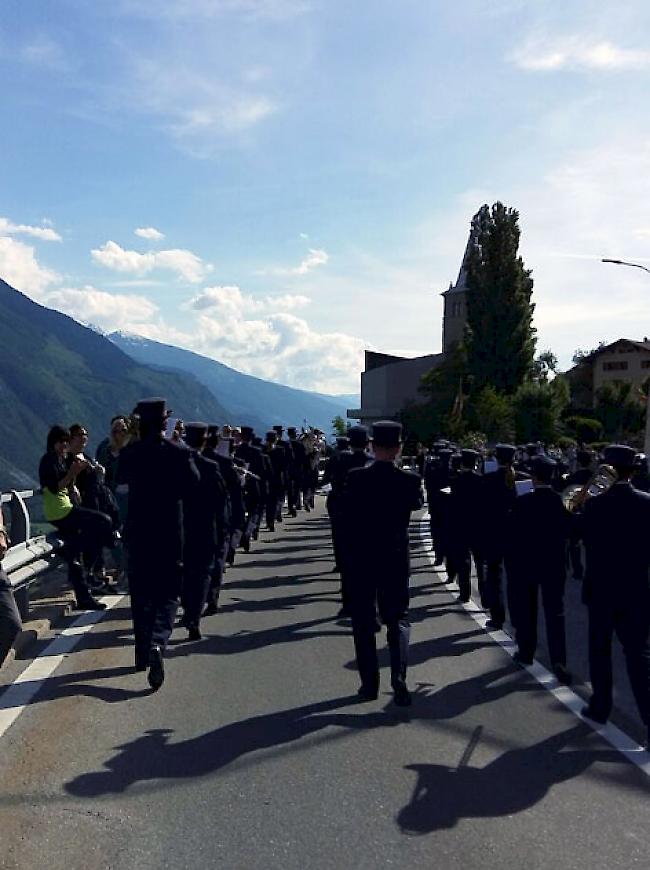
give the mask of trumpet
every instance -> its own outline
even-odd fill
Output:
[[[576,512],[591,498],[602,494],[610,489],[619,478],[612,465],[600,464],[590,479],[584,485],[576,484],[571,484],[564,489],[561,495],[565,508],[571,512]]]

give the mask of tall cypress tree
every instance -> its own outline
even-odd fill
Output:
[[[518,212],[498,202],[491,207],[483,205],[472,220],[469,249],[465,261],[467,288],[467,333],[466,338],[468,370],[473,380],[473,389],[479,390],[488,384],[504,394],[512,394],[532,373],[537,333],[532,324],[534,305],[531,301],[533,285],[531,274],[518,254],[520,235]]]

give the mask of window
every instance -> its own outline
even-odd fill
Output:
[[[644,369],[650,369],[650,359],[645,359],[641,361],[641,368]]]
[[[458,301],[453,301],[451,307],[451,316],[456,317],[461,315],[461,303]]]
[[[610,362],[603,362],[603,371],[620,371],[628,369],[628,361],[612,361]]]

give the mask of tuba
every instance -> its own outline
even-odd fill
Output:
[[[562,493],[562,498],[565,508],[573,513],[579,510],[590,498],[600,495],[609,490],[618,479],[615,469],[611,465],[600,464],[590,479],[584,485],[572,484],[566,487]]]

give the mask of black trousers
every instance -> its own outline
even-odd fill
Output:
[[[172,632],[178,606],[182,579],[182,567],[179,563],[151,564],[131,551],[129,570],[129,583],[133,624],[135,637],[135,666],[143,666],[147,664],[152,646],[159,645],[164,651]]]
[[[335,565],[340,571],[343,561],[343,553],[342,538],[341,519],[337,497],[332,494],[328,495],[326,505],[330,520]]]
[[[379,683],[379,670],[377,654],[375,627],[377,618],[373,615],[372,619],[363,618],[353,615],[352,619],[353,633],[357,666],[361,682],[364,686],[374,691],[378,691]],[[391,619],[386,622],[391,671],[391,683],[393,687],[406,680],[410,631],[410,624],[407,616]]]
[[[589,601],[589,649],[590,675],[593,691],[591,706],[600,715],[607,717],[611,711],[613,682],[611,648],[614,631],[623,647],[630,684],[643,722],[650,728],[650,602],[646,594],[643,600],[632,600],[619,604],[613,602],[599,601]]]
[[[53,525],[61,532],[65,539],[65,557],[69,565],[68,578],[78,600],[89,595],[88,585],[78,563],[81,553],[84,553],[88,569],[99,558],[103,546],[111,546],[113,542],[113,527],[111,519],[107,514],[86,508],[74,506],[68,515],[62,519],[53,521]]]
[[[362,685],[374,691],[378,689],[379,683],[379,672],[376,643],[376,613],[378,608],[382,620],[387,629],[387,640],[389,649],[392,685],[405,681],[407,672],[410,631],[410,623],[408,617],[408,590],[401,596],[387,595],[384,590],[374,588],[369,585],[361,587],[357,586],[351,589],[351,611],[354,643],[358,670]]]
[[[183,607],[185,622],[189,625],[198,625],[210,591],[212,573],[214,565],[214,561],[208,561],[201,563],[184,563],[184,569],[181,602]]]
[[[544,612],[549,655],[552,665],[566,665],[566,638],[564,601],[565,575],[563,570],[561,576],[534,577],[530,575],[513,576],[508,580],[512,587],[511,598],[514,611],[511,615],[516,625],[516,639],[519,650],[525,658],[533,658],[537,647],[538,602],[540,590]]]
[[[16,637],[21,630],[22,626],[21,618],[11,589],[0,585],[0,666],[10,649]]]
[[[457,540],[451,548],[451,554],[452,567],[457,575],[461,599],[469,601],[471,594],[471,562],[473,557],[475,564],[480,594],[483,601],[485,593],[483,577],[483,561],[476,547],[468,540]],[[449,558],[447,563],[449,571]]]

